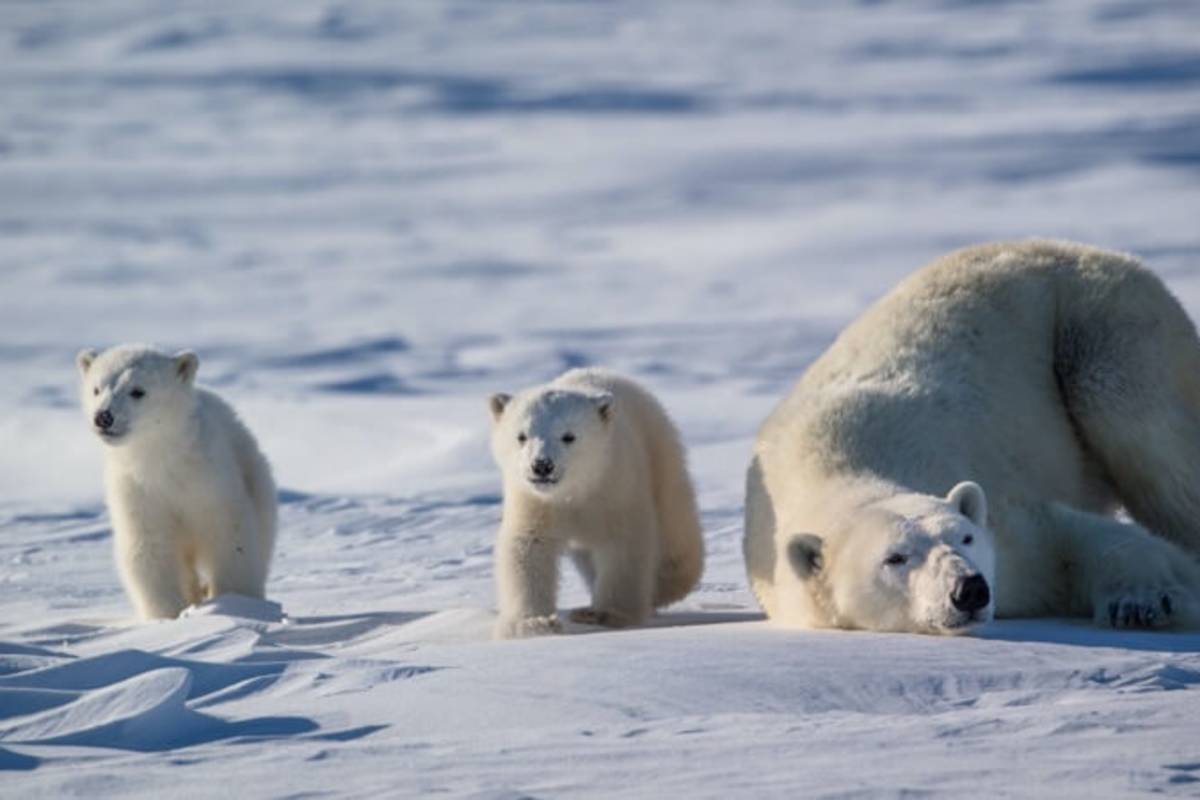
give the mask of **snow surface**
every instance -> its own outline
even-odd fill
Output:
[[[756,425],[838,329],[904,274],[946,249],[981,240],[1046,234],[1140,253],[1200,317],[1200,15],[1192,2],[924,3],[640,2],[111,2],[7,2],[0,15],[0,546],[0,796],[218,796],[710,797],[1037,796],[1101,798],[1200,792],[1200,634],[1113,634],[1073,621],[1011,621],[965,639],[782,630],[763,623],[745,585],[740,553],[742,474]],[[485,398],[593,362],[630,372],[658,392],[684,429],[704,515],[710,562],[699,591],[644,630],[492,643],[491,547],[499,512],[498,479],[487,454]],[[267,604],[229,596],[173,622],[136,625],[114,575],[101,496],[100,449],[75,409],[75,351],[138,339],[199,350],[202,377],[239,407],[274,464],[281,488],[281,534]],[[578,580],[567,577],[562,606],[584,601]]]

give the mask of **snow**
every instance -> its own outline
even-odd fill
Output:
[[[1187,2],[740,4],[717,2],[172,3],[6,3],[0,32],[0,482],[0,796],[460,796],[464,797],[997,796],[1112,797],[1192,793],[1200,779],[1200,634],[1111,633],[1071,620],[1004,621],[963,639],[782,630],[763,622],[746,587],[740,554],[742,477],[754,428],[843,324],[903,275],[938,253],[974,241],[1045,234],[1140,253],[1200,318],[1200,18]],[[487,451],[486,395],[542,382],[567,367],[597,362],[631,373],[658,393],[684,430],[703,513],[710,560],[699,591],[644,629],[492,643],[491,548],[499,513],[499,483]],[[200,379],[230,398],[259,437],[281,484],[281,532],[267,602],[227,596],[171,622],[136,624],[116,579],[101,496],[100,449],[76,410],[74,352],[139,339],[200,352]],[[583,603],[579,581],[566,576],[561,606]]]

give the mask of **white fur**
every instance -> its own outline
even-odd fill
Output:
[[[569,371],[548,385],[534,388],[515,396],[495,395],[491,400],[493,454],[504,479],[503,517],[496,549],[496,575],[499,610],[496,636],[504,638],[559,632],[556,608],[559,558],[569,552],[592,593],[592,606],[572,612],[575,621],[618,627],[640,623],[655,609],[683,598],[697,583],[703,566],[703,544],[694,495],[677,432],[657,400],[634,382],[598,368]],[[549,459],[554,468],[540,484],[534,467],[539,459]]]
[[[170,356],[142,346],[124,345],[99,354],[87,349],[78,355],[83,410],[93,429],[105,444],[106,500],[113,527],[116,559],[125,588],[141,618],[173,618],[187,606],[226,592],[262,598],[275,538],[276,494],[271,472],[254,439],[230,407],[215,394],[192,384],[199,362],[192,352]],[[107,436],[95,420],[100,411],[113,415]]]
[[[1200,573],[1195,556],[1200,550],[1200,347],[1193,324],[1159,280],[1130,257],[1070,243],[1029,242],[979,246],[952,253],[908,278],[855,321],[809,369],[760,430],[747,480],[745,555],[751,586],[768,616],[792,625],[956,633],[992,616],[1088,615],[1100,624],[1135,627],[1200,624]],[[985,578],[992,598],[987,607],[967,616],[950,596],[973,573]],[[962,480],[977,481],[987,493],[967,487],[949,491]],[[885,563],[898,550],[909,558],[906,564]],[[1113,516],[1122,505],[1134,522]]]

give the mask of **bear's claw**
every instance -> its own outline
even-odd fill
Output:
[[[591,625],[614,628],[626,627],[631,623],[622,613],[597,609],[589,607],[582,607],[571,610],[569,614],[570,621],[581,624]]]
[[[1105,607],[1108,625],[1118,629],[1141,628],[1158,628],[1170,624],[1174,609],[1174,604],[1169,592],[1146,592],[1136,593],[1130,592],[1109,600]]]

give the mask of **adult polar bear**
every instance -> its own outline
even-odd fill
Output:
[[[793,625],[949,633],[996,616],[1092,615],[1096,622],[1125,628],[1200,624],[1200,569],[1193,555],[1200,550],[1200,343],[1190,319],[1160,281],[1131,257],[1071,243],[1034,241],[976,246],[951,253],[911,276],[851,324],[810,368],[760,429],[747,479],[745,554],[751,587],[769,617]],[[1121,505],[1137,523],[1112,516]]]

